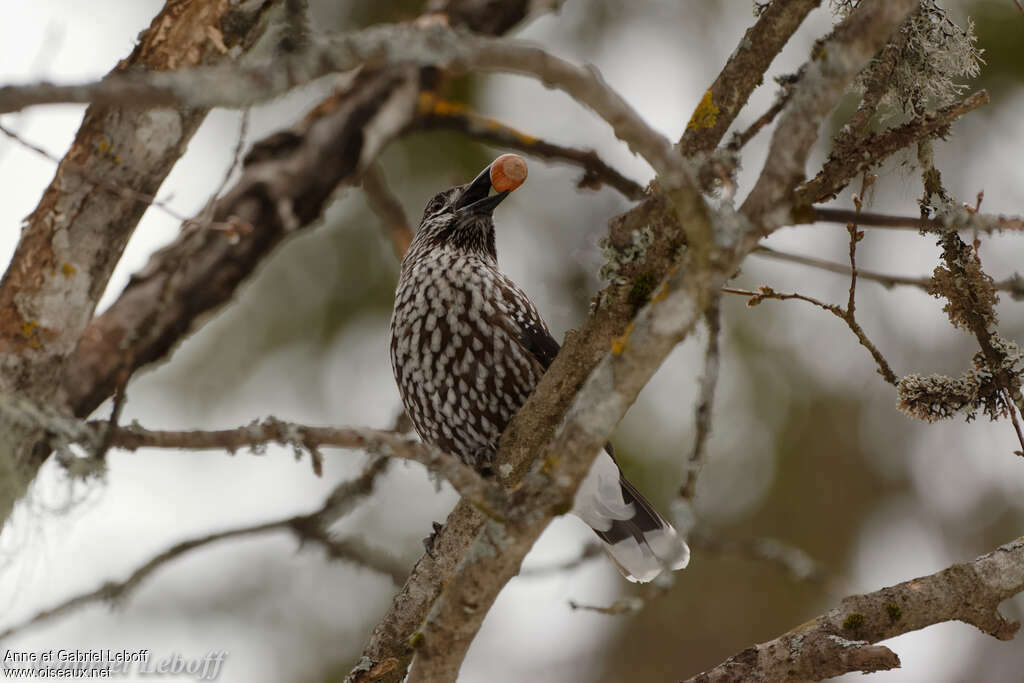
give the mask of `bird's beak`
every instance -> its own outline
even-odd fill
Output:
[[[490,164],[469,184],[465,186],[454,207],[458,212],[464,212],[489,215],[508,195],[510,191],[505,191],[489,197],[492,186],[490,176]]]

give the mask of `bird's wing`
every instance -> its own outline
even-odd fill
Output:
[[[537,361],[543,371],[547,370],[560,350],[560,345],[551,334],[536,308],[524,292],[509,280],[505,278],[504,296],[512,324],[509,330],[513,339]]]

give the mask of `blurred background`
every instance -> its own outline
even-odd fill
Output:
[[[500,596],[462,669],[465,681],[658,681],[685,678],[822,613],[847,593],[869,591],[971,559],[1021,534],[1024,517],[1024,463],[1009,422],[918,423],[897,412],[895,391],[875,373],[872,359],[838,318],[801,302],[766,302],[754,309],[732,296],[723,309],[723,359],[708,458],[697,489],[696,511],[702,531],[738,543],[769,537],[802,549],[821,566],[821,579],[800,581],[776,564],[697,548],[689,568],[637,614],[612,616],[570,609],[569,601],[597,605],[646,592],[624,581],[602,555],[571,571],[515,578]],[[389,427],[400,409],[384,344],[398,265],[360,189],[342,190],[321,224],[280,247],[236,297],[161,366],[139,375],[128,389],[124,418],[154,428],[227,428],[267,415],[305,423]],[[117,609],[95,605],[7,640],[5,649],[150,648],[158,656],[230,651],[221,681],[341,681],[397,589],[387,577],[326,558],[282,533],[204,547],[165,566]],[[217,531],[315,510],[335,483],[359,473],[365,455],[331,450],[319,480],[286,449],[270,448],[265,455],[148,451],[111,453],[103,482],[72,482],[51,459],[0,541],[0,630],[77,593],[120,578],[173,543]],[[559,13],[536,18],[516,33],[574,62],[592,62],[649,123],[673,140],[753,19],[750,0],[628,3],[567,0]],[[530,159],[530,178],[498,211],[498,252],[503,269],[530,293],[558,337],[584,319],[602,258],[596,243],[628,202],[613,190],[579,191],[579,169]],[[984,189],[984,211],[1021,214],[1024,142],[1024,17],[1010,0],[944,1],[960,24],[973,17],[986,65],[970,89],[990,88],[993,102],[959,121],[935,153],[947,188],[967,203]],[[163,4],[160,0],[38,0],[7,6],[0,28],[0,83],[97,79],[123,57]],[[614,442],[630,478],[663,510],[669,510],[692,442],[693,406],[705,338],[699,333],[672,354],[620,426]],[[898,374],[962,373],[976,350],[972,336],[949,326],[940,301],[915,288],[859,284],[857,318]],[[460,79],[452,92],[480,111],[552,142],[596,149],[606,161],[643,184],[653,175],[599,120],[566,96],[516,76]],[[1019,681],[1024,670],[1024,646],[997,641],[964,624],[950,622],[892,640],[904,668],[872,677],[880,681]],[[447,485],[438,490],[420,466],[394,464],[372,498],[337,525],[340,535],[357,534],[412,566],[433,520],[443,520],[456,498]],[[390,146],[382,158],[385,174],[414,222],[435,190],[468,180],[500,152],[451,133],[418,133]],[[241,114],[216,110],[208,118],[158,195],[183,215],[198,212],[229,167]],[[52,177],[55,164],[6,139],[0,139],[0,263],[12,254],[20,225]],[[869,229],[858,250],[859,266],[896,274],[928,276],[940,260],[934,240],[912,233]],[[749,289],[762,284],[844,305],[849,281],[843,276],[752,256],[732,284]],[[317,28],[338,31],[417,16],[420,2],[310,0]],[[64,155],[84,108],[58,105],[0,117],[0,122],[57,156]],[[132,239],[100,308],[112,301],[150,253],[174,237],[180,222],[152,208]],[[898,157],[881,169],[870,209],[915,216],[921,188],[911,157]],[[331,87],[320,81],[252,111],[249,142],[293,123]],[[782,229],[768,245],[845,263],[848,237],[841,225]],[[526,567],[548,567],[576,557],[592,536],[582,522],[556,519],[527,559]],[[833,20],[826,8],[815,11],[771,68],[770,76],[794,72]],[[982,238],[982,265],[997,280],[1010,276],[1024,259],[1024,238],[1008,235]],[[747,145],[739,192],[742,198],[763,164],[770,129]],[[1004,294],[999,307],[1001,335],[1024,340],[1024,306]],[[776,86],[767,78],[733,127],[744,128],[773,103]],[[1024,598],[1003,604],[1004,616],[1022,619]],[[820,144],[809,171],[825,158]],[[853,207],[847,191],[836,205]]]

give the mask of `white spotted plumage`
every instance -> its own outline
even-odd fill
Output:
[[[402,264],[389,335],[390,358],[405,409],[422,439],[488,474],[492,459],[503,429],[532,392],[559,349],[533,303],[522,290],[498,270],[491,213],[503,196],[487,197],[490,186],[485,170],[473,183],[441,192],[431,200]],[[666,568],[677,569],[687,565],[690,551],[674,530],[622,475],[610,453],[602,452],[578,490],[572,511],[596,531],[621,572],[632,581],[649,581]]]

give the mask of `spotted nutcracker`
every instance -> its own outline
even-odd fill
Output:
[[[560,349],[528,296],[498,269],[492,212],[504,198],[526,178],[526,164],[520,157],[506,154],[498,158],[470,183],[437,193],[427,205],[414,238],[402,262],[389,339],[391,361],[404,406],[418,434],[426,442],[456,456],[485,475],[489,474],[499,437],[515,412],[523,405]],[[690,550],[676,532],[623,475],[609,452],[602,451],[576,493],[572,512],[593,529],[624,576],[633,581],[648,582],[667,567],[673,570],[687,566]]]

